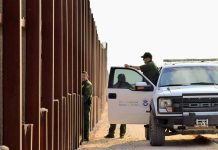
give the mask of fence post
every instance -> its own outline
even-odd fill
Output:
[[[64,136],[63,117],[63,102],[62,98],[63,94],[63,0],[54,0],[55,5],[54,20],[54,63],[54,99],[58,99],[59,101],[59,124],[58,126],[59,130],[59,150],[63,150],[64,148]],[[56,150],[58,149],[54,147],[54,150]],[[58,129],[54,128],[54,129],[58,130]]]
[[[5,146],[0,146],[0,150],[9,150],[9,148]]]
[[[3,144],[8,146],[13,150],[22,150],[22,93],[22,53],[21,46],[22,48],[21,39],[22,41],[21,34],[21,23],[20,25],[21,17],[21,0],[3,0],[3,21],[4,19],[3,28],[3,39],[4,37],[3,44]],[[10,138],[13,137],[13,140]]]
[[[44,108],[41,108],[40,111],[40,123],[41,121],[40,126],[40,149],[43,150],[48,150],[48,109]]]
[[[59,129],[59,100],[54,100],[54,150],[59,150],[59,132],[60,134]]]
[[[42,91],[42,107],[44,107],[48,109],[48,148],[49,150],[53,150],[53,144],[54,136],[53,138],[54,130],[54,107],[53,103],[54,97],[54,0],[42,0],[42,87],[41,85]]]
[[[23,124],[23,131],[22,138],[23,138],[22,142],[23,142],[22,146],[22,150],[32,150],[33,146],[33,124]]]
[[[33,150],[39,150],[40,148],[40,118],[41,96],[41,44],[41,0],[27,0],[26,3],[26,23],[28,26],[28,28],[26,28],[26,89],[25,94],[26,92],[25,110],[26,122],[34,124],[33,133],[34,131],[33,146]]]

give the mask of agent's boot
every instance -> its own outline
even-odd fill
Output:
[[[120,137],[121,139],[125,137],[124,136],[126,132],[126,124],[121,124],[120,127]]]
[[[115,131],[116,127],[116,124],[110,124],[109,132],[108,133],[105,137],[106,138],[114,138]]]
[[[103,137],[105,138],[114,138],[115,136],[111,134],[107,134],[107,135]]]
[[[124,135],[120,135],[120,138],[123,139],[124,137]]]

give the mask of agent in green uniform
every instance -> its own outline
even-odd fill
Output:
[[[119,74],[118,77],[118,82],[115,84],[114,84],[113,88],[118,88],[127,89],[131,89],[133,88],[127,81],[126,83],[126,78],[124,74]],[[116,127],[116,124],[110,124],[110,127],[108,133],[105,137],[106,138],[114,138],[115,131]],[[126,124],[121,124],[120,127],[120,138],[124,138],[124,136],[126,132]]]
[[[146,77],[155,85],[157,84],[157,82],[159,75],[159,71],[157,67],[153,61],[152,62],[152,57],[151,53],[147,52],[145,52],[143,56],[140,57],[143,58],[144,64],[145,65],[137,66],[133,66],[126,64],[125,63],[125,67],[130,67],[134,68],[138,70],[141,70]]]
[[[89,118],[90,118],[89,115],[91,106],[92,98],[92,84],[88,79],[88,73],[85,71],[83,71],[82,74],[82,92],[84,108],[84,133],[83,140],[85,141],[89,141],[89,121],[90,123]]]

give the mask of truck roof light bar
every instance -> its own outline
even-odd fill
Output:
[[[163,62],[169,62],[167,63],[178,62],[218,62],[218,58],[211,58],[207,59],[164,59]]]

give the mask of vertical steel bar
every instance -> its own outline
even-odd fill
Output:
[[[9,146],[13,150],[21,150],[22,148],[22,90],[22,67],[21,62],[22,64],[21,39],[21,27],[20,23],[21,11],[21,0],[13,1],[15,0],[3,0],[3,18],[4,22],[3,27],[3,38],[4,36],[3,43],[3,109],[3,144]],[[13,141],[12,139],[13,136]]]
[[[93,87],[93,108],[94,108],[96,101],[96,97],[97,99],[96,94],[96,72],[97,74],[96,69],[96,39],[95,24],[92,12],[90,15],[91,15],[90,20],[91,20],[91,24],[92,36],[91,35],[92,43],[92,58],[93,62],[92,63],[93,77],[92,79],[94,89]],[[94,109],[92,109],[92,117],[91,115],[92,122],[89,124],[91,125],[93,124],[94,118]]]
[[[85,52],[84,37],[84,28],[85,30],[84,25],[84,0],[80,0],[81,2],[80,10],[81,8],[80,13],[81,23],[80,27],[81,25],[81,31],[80,29],[81,35],[81,68],[82,66],[81,70],[85,70],[86,69],[85,66]]]
[[[97,31],[96,27],[95,25],[96,39],[96,54],[97,58],[96,61],[96,65],[99,65],[99,43]],[[96,84],[97,88],[96,89],[97,98],[96,101],[97,99],[96,106],[96,113],[95,111],[96,115],[95,117],[97,118],[98,112],[97,114],[99,107],[98,109],[99,99],[99,80],[96,80]],[[97,79],[99,79],[99,75],[101,75],[99,73],[96,75]],[[100,71],[98,66],[96,69],[97,73],[98,72]]]
[[[81,4],[80,5],[80,24],[81,22],[80,26],[81,30],[80,31],[80,36],[81,36],[80,38],[81,42],[80,40],[81,49],[79,49],[79,53],[81,60],[81,68],[80,66],[81,71],[79,71],[79,75],[81,75],[82,70],[86,70],[87,72],[86,68],[85,63],[86,56],[85,58],[85,33],[84,29],[85,31],[84,12],[84,0],[80,0]],[[81,105],[81,101],[79,101],[79,129],[80,135],[84,136],[83,135],[83,105]],[[83,83],[81,82],[80,81],[79,86]],[[81,98],[80,100],[82,100]]]
[[[77,94],[73,93],[72,98],[73,113],[73,118],[72,116],[73,122],[73,149],[74,149],[78,148],[76,146],[76,95]]]
[[[96,96],[93,102],[92,116],[91,128],[93,128],[96,117]]]
[[[68,0],[63,0],[63,96],[66,98],[65,103],[65,114],[64,118],[65,118],[64,124],[65,122],[64,135],[64,149],[68,150],[68,141],[67,120],[68,122],[67,117],[68,117],[66,107],[67,109],[66,102],[67,104],[68,92],[68,10],[67,3],[68,5]]]
[[[63,127],[63,103],[62,99],[63,91],[63,0],[55,0],[54,2],[55,7],[54,18],[54,56],[54,98],[59,100],[59,129],[55,128],[55,130],[59,130],[59,148],[60,150],[64,149],[63,145],[64,140],[63,139],[64,128]]]
[[[73,73],[72,75],[73,71],[73,4],[72,0],[68,0],[68,90],[71,95],[73,92]]]
[[[87,4],[86,5],[87,9],[86,13],[87,21],[87,47],[88,45],[87,49],[88,53],[87,52],[88,61],[87,59],[88,70],[90,75],[90,79],[92,82],[92,78],[93,74],[92,76],[93,72],[92,74],[91,63],[92,63],[91,58],[91,50],[92,52],[91,45],[91,24],[90,17],[91,19],[90,15],[91,13],[90,4],[89,0],[87,0]]]
[[[105,104],[107,100],[107,82],[108,78],[107,69],[107,43],[105,44],[104,55],[104,96],[105,100],[104,98],[104,104],[103,108],[105,108]]]
[[[82,8],[83,4],[82,1],[84,0],[79,0],[78,3],[78,32],[79,30],[78,37],[78,67],[77,65],[78,69],[78,94],[81,95],[81,79],[82,63],[82,49],[83,51],[82,47],[83,48],[82,42],[83,44],[82,39],[83,41],[82,37],[83,39],[82,33],[83,35],[82,20]]]
[[[78,107],[78,94],[76,94],[75,101],[75,108],[76,106],[75,111],[75,125],[76,123],[75,128],[76,132],[75,137],[75,143],[76,149],[79,145],[79,141],[78,139],[79,135],[79,132],[78,127],[79,129],[78,122],[79,115],[78,112],[79,108]]]
[[[70,94],[69,104],[70,116],[69,115],[70,121],[70,131],[69,132],[70,136],[70,140],[69,138],[70,142],[69,145],[70,143],[70,149],[72,150],[73,148],[73,131],[72,133],[73,129],[72,130],[73,126],[73,122],[72,121],[73,117],[72,110],[73,112],[72,108],[73,110],[72,105],[72,94]]]
[[[73,24],[74,22],[73,29],[73,71],[74,69],[73,74],[73,89],[74,97],[73,95],[74,112],[74,118],[73,116],[74,122],[74,128],[73,133],[74,131],[73,143],[73,147],[75,150],[78,146],[77,135],[78,137],[77,122],[77,106],[77,102],[78,84],[78,52],[78,20],[78,0],[74,0],[73,3]]]
[[[93,22],[92,20],[93,24],[93,50],[94,52],[93,53],[94,57],[93,55],[94,60],[93,64],[94,76],[94,81],[93,79],[94,87],[93,85],[94,89],[93,87],[94,91],[94,95],[97,96],[97,89],[96,91],[97,87],[96,81],[97,79],[97,73],[96,68],[97,64],[96,63],[97,59],[97,55],[96,51],[97,53],[96,48],[96,31],[94,19],[92,14],[92,18]]]
[[[97,55],[98,57],[97,64],[100,65],[100,45],[99,36],[97,39],[97,47],[98,45],[97,50]],[[98,89],[98,97],[100,97],[100,80],[97,80],[98,85],[97,83]],[[100,68],[101,67],[96,68],[98,69],[98,72],[100,72]],[[100,73],[98,75],[98,79],[100,79]],[[96,31],[97,33],[97,29],[96,27]],[[97,35],[98,37],[98,34]]]
[[[91,36],[90,37],[91,41],[90,39],[91,45],[91,59],[92,63],[91,64],[92,76],[91,76],[93,87],[93,98],[95,95],[95,83],[94,85],[95,81],[94,83],[95,74],[94,67],[95,58],[95,54],[94,51],[95,53],[94,44],[94,27],[93,16],[91,12],[90,13],[90,22]]]
[[[28,28],[26,28],[26,93],[26,100],[25,104],[26,110],[26,122],[35,124],[33,130],[34,134],[33,143],[33,150],[39,150],[40,148],[40,118],[41,96],[41,0],[33,0],[29,1],[26,1],[26,24],[28,24]]]
[[[103,47],[101,43],[100,42],[99,40],[99,46],[100,44],[99,49],[99,57],[100,61],[99,59],[100,66],[100,70],[99,79],[100,79],[99,86],[99,94],[100,92],[99,96],[101,100],[100,99],[100,103],[101,101],[99,109],[97,122],[98,122],[100,118],[100,114],[102,110],[101,107],[102,109],[101,105],[102,107],[102,80],[103,74],[102,73],[103,69],[102,71],[103,68],[102,63],[103,65],[102,58],[102,51]]]
[[[61,98],[59,105],[60,103],[59,107],[60,105],[59,112],[60,112],[59,117],[60,117],[59,120],[60,120],[59,123],[60,133],[58,134],[62,136],[60,136],[61,140],[60,138],[59,150],[65,149],[64,148],[64,101],[62,96],[62,100]]]
[[[78,106],[77,113],[77,117],[78,115],[77,120],[77,129],[78,133],[77,140],[78,148],[79,146],[80,138],[81,134],[80,129],[80,117],[81,119],[80,115],[81,117],[80,112],[80,96],[82,96],[78,94],[77,97],[77,108]]]
[[[63,139],[64,128],[63,127],[63,103],[62,99],[63,93],[63,0],[55,0],[54,2],[55,7],[54,18],[54,56],[54,98],[59,100],[59,129],[54,128],[54,130],[59,130],[59,150],[63,150],[64,149],[63,144],[64,140]]]
[[[77,77],[78,83],[78,100],[77,98],[78,106],[78,133],[77,140],[79,144],[79,138],[81,134],[81,121],[80,123],[81,119],[81,114],[82,116],[81,108],[80,97],[82,92],[81,91],[81,80],[82,64],[82,51],[83,45],[81,44],[83,44],[82,40],[83,36],[82,37],[83,32],[82,23],[82,12],[83,2],[84,1],[80,0],[78,2],[78,32],[79,30],[78,35],[78,67],[77,65],[78,71],[78,79]]]
[[[73,43],[74,45],[73,38],[73,1],[75,0],[68,0],[68,80],[69,84],[68,86],[69,90],[68,88],[69,93],[73,94]]]
[[[81,133],[80,130],[80,118],[81,120],[80,107],[81,107],[80,104],[81,87],[81,77],[82,61],[82,11],[81,13],[82,9],[81,10],[82,6],[82,1],[80,0],[78,2],[78,71],[77,69],[78,73],[78,78],[77,76],[78,83],[78,87],[77,104],[77,134],[78,132],[77,137],[77,144],[79,147],[79,138]]]
[[[69,104],[70,98],[70,94],[68,93],[66,101],[66,105],[67,119],[67,124],[66,128],[67,132],[67,150],[70,150],[70,139],[69,141],[70,137],[70,130],[69,126],[70,122],[70,116],[69,118],[70,114],[69,107],[70,109]]]
[[[71,104],[73,89],[73,77],[72,73],[73,69],[73,29],[73,4],[72,0],[68,0],[68,89],[69,97],[68,101],[69,107],[68,113],[69,118],[68,122],[69,128],[68,134],[69,140],[68,138],[69,144],[69,149],[72,149],[72,138],[71,129],[72,125],[71,118]]]
[[[96,107],[96,120],[98,120],[99,105],[100,101],[99,100],[100,100],[100,64],[101,66],[100,61],[100,53],[99,49],[100,51],[99,44],[99,40],[97,36],[97,63],[99,66],[97,69],[97,72],[99,72],[99,74],[97,74],[97,78],[98,80],[99,79],[98,81],[97,79],[97,92],[98,94],[97,93],[98,98],[98,102],[97,100]],[[96,32],[97,34],[97,30],[96,28]]]
[[[3,45],[2,41],[3,43],[2,39],[3,41],[2,28],[2,7],[0,7],[0,145],[4,144],[3,143],[3,92],[2,94],[3,90],[3,71],[2,73],[3,69],[2,67],[3,63]],[[2,4],[2,0],[0,0],[1,5]]]
[[[89,66],[90,66],[89,59],[90,61],[89,53],[90,55],[90,50],[89,39],[90,35],[89,37],[90,33],[89,26],[90,25],[89,18],[89,13],[90,7],[88,6],[89,0],[85,0],[86,4],[85,5],[86,8],[85,11],[86,9],[85,13],[86,27],[86,58],[87,56],[86,63],[87,69],[89,73],[90,76],[91,74],[91,70]]]
[[[74,0],[73,3],[73,24],[74,22],[73,29],[73,71],[74,69],[73,74],[73,93],[78,93],[78,67],[77,69],[78,65],[78,0]]]
[[[83,24],[84,28],[84,39],[83,37],[84,41],[84,57],[83,55],[84,59],[84,69],[81,70],[85,70],[89,73],[87,61],[88,57],[87,59],[87,52],[88,54],[87,47],[88,49],[87,40],[87,36],[88,38],[87,33],[88,35],[87,28],[87,14],[86,16],[87,9],[86,11],[87,7],[87,0],[84,0],[83,13],[84,13],[83,16],[83,22],[84,26]]]
[[[72,149],[72,120],[71,109],[72,109],[70,104],[71,104],[73,89],[73,29],[73,4],[72,0],[68,0],[68,91],[70,95],[68,100],[69,102],[69,149]]]
[[[53,144],[54,124],[54,108],[53,104],[54,96],[54,0],[43,0],[42,3],[42,106],[48,109],[48,148],[49,150],[53,150]]]
[[[67,4],[68,0],[63,0],[63,94],[66,98],[67,97],[68,91],[68,14],[67,10],[68,12]]]
[[[23,124],[22,129],[23,130],[22,135],[22,150],[33,150],[33,126],[34,128],[33,124]]]
[[[101,58],[100,56],[101,56],[100,50],[101,52],[101,44],[98,36],[98,62],[100,66],[98,69],[98,72],[100,72],[98,75],[98,80],[99,78],[98,83],[98,99],[99,97],[97,108],[97,115],[96,122],[99,118],[99,115],[101,103],[102,98],[101,100],[101,92],[100,94],[101,90],[101,63],[100,65],[101,61],[100,62]]]
[[[66,143],[66,139],[67,141],[66,136],[66,129],[67,123],[66,124],[67,120],[66,116],[67,118],[66,111],[66,98],[64,95],[62,101],[63,99],[63,125],[64,131],[63,136],[64,134],[63,138],[64,144],[64,150],[65,150],[67,146]]]
[[[40,111],[40,150],[48,150],[48,109],[44,108],[41,108]]]
[[[59,132],[60,134],[59,129],[60,129],[59,126],[59,121],[60,123],[59,118],[59,100],[54,100],[54,130],[55,128],[54,133],[54,150],[59,150],[59,142],[60,144],[59,139]]]
[[[71,140],[71,149],[74,149],[74,133],[75,135],[74,126],[75,128],[74,122],[75,124],[74,119],[74,109],[75,111],[74,106],[75,108],[74,103],[74,92],[71,97],[71,125],[72,123],[71,128],[71,135],[72,133]]]
[[[93,72],[92,74],[91,63],[92,63],[91,58],[92,49],[91,48],[91,27],[90,14],[90,10],[89,1],[87,1],[87,13],[86,11],[87,19],[87,33],[88,31],[87,36],[87,47],[88,55],[87,53],[88,57],[87,55],[88,59],[87,62],[89,73],[89,79],[92,81],[90,82],[94,82],[92,80]]]

